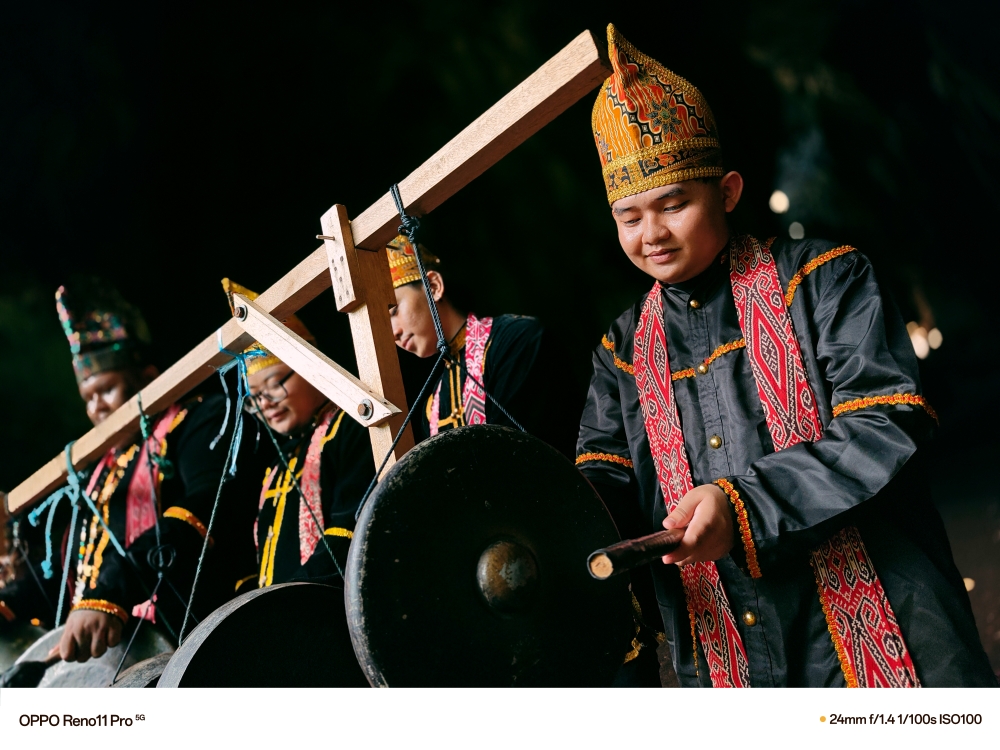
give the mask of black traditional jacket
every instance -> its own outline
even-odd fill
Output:
[[[294,580],[321,579],[339,575],[337,565],[343,572],[355,524],[355,514],[375,472],[374,460],[367,430],[340,410],[328,404],[305,428],[286,438],[279,438],[285,461],[276,461],[266,473],[261,493],[255,530],[259,570],[236,583],[239,592]],[[299,489],[314,496],[318,492],[321,512],[315,514],[323,526],[323,539],[316,533],[311,543],[303,547],[302,528],[315,529],[315,524],[301,498]],[[334,565],[327,545],[338,560]],[[304,548],[309,553],[303,561]]]
[[[919,451],[934,429],[933,411],[920,405],[874,404],[867,397],[921,393],[914,351],[898,311],[880,289],[869,261],[859,252],[830,253],[831,243],[778,241],[771,248],[786,297],[807,375],[818,402],[825,437],[775,453],[733,301],[727,253],[696,279],[661,290],[674,392],[695,487],[728,478],[743,499],[762,577],[751,578],[738,534],[732,553],[716,563],[746,649],[753,686],[841,686],[845,680],[818,596],[808,552],[847,524],[857,525],[885,590],[923,686],[995,685],[996,681],[980,643],[963,582],[955,566],[945,531],[920,475]],[[632,367],[635,330],[642,306],[642,299],[616,320],[593,356],[594,371],[578,438],[578,466],[602,495],[625,537],[659,531],[667,511],[649,446]],[[704,654],[694,639],[677,566],[651,565],[656,598],[680,684],[710,686]]]
[[[570,404],[571,394],[564,389],[553,389],[546,379],[546,372],[555,372],[555,367],[564,366],[557,353],[557,343],[547,336],[540,321],[533,317],[517,315],[503,315],[494,317],[483,363],[483,384],[488,392],[527,432],[544,440],[571,457],[575,436],[571,430],[566,428],[579,412],[579,404]],[[438,431],[467,425],[463,404],[463,393],[467,375],[463,366],[447,363],[436,384],[432,384],[422,411],[422,437],[429,436],[434,394],[439,392]],[[486,423],[515,426],[488,398],[485,405]],[[452,342],[452,355],[457,362],[464,363],[466,355],[464,327]]]
[[[136,605],[147,601],[157,582],[157,572],[150,563],[150,553],[158,544],[170,549],[173,561],[156,596],[156,619],[175,635],[180,626],[226,461],[233,420],[213,451],[210,447],[225,419],[225,401],[221,395],[193,398],[173,413],[171,429],[164,435],[159,449],[172,468],[161,468],[163,476],[156,493],[159,539],[154,524],[130,541],[127,536],[128,498],[140,457],[139,443],[109,455],[109,460],[97,465],[98,476],[85,480],[84,487],[93,486],[91,496],[129,559],[121,556],[97,519],[81,499],[79,516],[73,528],[67,528],[51,541],[64,556],[67,537],[73,540],[69,564],[67,603],[71,597],[75,607],[100,610],[128,619]],[[224,573],[230,561],[253,553],[249,543],[240,545],[230,523],[219,523],[213,529],[211,544],[202,573],[194,608],[196,616],[206,614],[224,601],[222,579],[231,580],[231,574]],[[237,482],[230,482],[219,505],[232,505],[241,495]],[[54,577],[57,582],[62,568],[58,553],[53,561]],[[30,587],[33,581],[19,581],[19,588]],[[231,509],[221,516],[230,517],[237,510]]]

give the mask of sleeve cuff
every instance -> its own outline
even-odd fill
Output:
[[[84,610],[98,611],[115,616],[124,624],[128,621],[129,615],[123,608],[113,603],[106,600],[96,599],[83,599],[72,607],[71,611]]]
[[[759,567],[746,508],[737,490],[729,480],[721,478],[714,483],[726,493],[733,507],[735,514],[746,560],[746,566],[752,578],[761,578],[762,574]]]

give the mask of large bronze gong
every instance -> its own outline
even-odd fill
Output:
[[[624,577],[598,582],[589,575],[585,562],[592,551],[618,541],[617,531],[599,496],[568,459],[538,439],[502,426],[475,426],[448,431],[418,445],[388,472],[367,503],[354,534],[346,574],[349,629],[360,664],[374,686],[609,686],[627,651],[634,633],[628,584]]]
[[[367,683],[354,655],[346,625],[343,592],[340,588],[312,583],[286,583],[251,591],[235,598],[210,614],[188,635],[164,668],[156,687],[365,687]]]

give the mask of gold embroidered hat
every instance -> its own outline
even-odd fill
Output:
[[[607,30],[610,59],[614,73],[603,84],[593,108],[592,127],[602,166],[609,203],[660,186],[697,178],[723,176],[722,161],[717,129],[713,114],[701,93],[690,83],[639,51],[610,24]]]
[[[257,341],[256,342],[244,350],[247,367],[247,376],[251,375],[273,365],[283,362]],[[233,293],[239,294],[250,300],[257,299],[258,294],[227,278],[223,278],[222,284],[228,300],[231,312],[235,313],[233,301]],[[315,337],[301,321],[298,317],[293,314],[283,322],[285,326],[310,343],[315,343]]]
[[[405,235],[400,234],[387,245],[387,251],[394,290],[406,284],[421,280],[413,245]],[[429,253],[423,245],[418,245],[424,265],[427,270],[440,270],[441,263],[440,259]]]
[[[152,343],[147,325],[140,311],[125,300],[121,294],[105,280],[95,277],[83,277],[72,281],[69,291],[65,285],[59,287],[55,295],[58,316],[70,346],[74,371],[78,383],[104,371],[141,366],[149,362]]]

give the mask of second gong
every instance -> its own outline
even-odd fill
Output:
[[[625,577],[601,583],[591,578],[584,563],[591,551],[619,540],[614,524],[597,493],[566,458],[537,438],[500,426],[478,426],[450,430],[418,445],[389,471],[366,504],[355,531],[346,573],[348,620],[357,657],[371,684],[382,686],[609,686],[634,636],[629,591]]]

